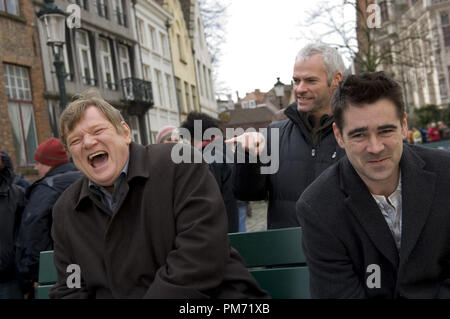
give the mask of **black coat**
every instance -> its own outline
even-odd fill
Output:
[[[303,234],[303,246],[310,272],[311,297],[316,298],[450,298],[450,152],[424,148],[419,146],[405,145],[400,164],[402,183],[402,230],[400,251],[398,252],[391,232],[378,206],[365,185],[346,157],[322,174],[303,194],[297,204],[297,211]],[[372,287],[374,271],[370,265],[379,265],[380,287]]]
[[[295,214],[295,204],[302,193],[323,171],[342,157],[345,153],[338,145],[332,131],[332,118],[326,120],[327,124],[322,127],[319,140],[313,143],[309,129],[300,116],[296,103],[289,106],[285,113],[288,119],[273,123],[268,127],[266,141],[269,154],[273,151],[270,144],[271,136],[271,129],[279,129],[279,169],[275,174],[263,175],[259,172],[262,164],[238,163],[234,165],[233,183],[234,193],[237,199],[247,201],[268,199],[268,219],[267,223],[269,229],[299,226]]]
[[[26,197],[28,202],[24,212],[17,240],[17,244],[16,261],[19,272],[24,279],[34,281],[38,281],[38,269],[40,252],[53,249],[53,243],[50,232],[51,232],[52,218],[51,212],[54,204],[63,191],[83,175],[70,162],[53,167],[44,177],[36,181],[26,189]]]
[[[5,153],[1,152],[1,158],[2,166],[0,169],[0,282],[12,280],[16,278],[14,266],[15,254],[14,244],[23,210],[25,205],[24,189],[13,183],[15,175],[13,170],[13,166],[10,157]]]
[[[179,147],[188,153],[186,145],[169,143],[144,146],[131,142],[125,197],[114,217],[103,211],[88,188],[88,180],[85,176],[68,188],[56,202],[53,212],[54,221],[52,232],[55,244],[54,259],[59,281],[52,287],[50,298],[209,298],[264,298],[268,297],[245,267],[242,257],[230,245],[227,233],[225,208],[217,184],[205,163],[174,163],[171,157],[172,148]],[[81,273],[81,288],[68,288],[66,282],[68,274],[66,270],[69,264],[79,264]]]
[[[217,158],[217,161],[209,163],[209,169],[214,176],[219,186],[220,190],[225,206],[227,215],[228,227],[228,233],[239,232],[239,218],[236,200],[233,193],[232,178],[232,169],[231,164],[227,163],[226,157],[225,146],[222,139],[220,138],[210,143],[205,147],[203,148],[203,152],[211,153],[211,155]]]

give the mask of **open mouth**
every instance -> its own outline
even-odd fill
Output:
[[[104,151],[99,151],[97,152],[92,154],[88,157],[88,161],[91,166],[95,168],[98,168],[104,165],[108,160],[108,153]]]

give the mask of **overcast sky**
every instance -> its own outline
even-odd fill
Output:
[[[276,82],[277,76],[285,84],[290,83],[296,54],[308,41],[299,39],[303,30],[297,25],[306,18],[306,13],[316,4],[318,0],[227,0],[231,2],[228,9],[227,40],[223,48],[223,53],[218,71],[218,79],[224,86],[229,88],[233,98],[236,102],[236,90],[241,98],[258,88],[263,92],[270,90]]]

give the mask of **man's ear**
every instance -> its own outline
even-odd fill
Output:
[[[339,85],[343,78],[343,76],[341,72],[337,72],[333,77],[330,87],[333,89],[336,89]]]
[[[125,138],[126,139],[126,143],[129,144],[131,143],[131,130],[127,123],[124,121],[122,121],[121,124],[123,128],[123,130],[122,134]]]
[[[402,135],[403,139],[407,138],[408,134],[408,133],[407,116],[406,111],[403,116],[402,125]]]
[[[332,128],[333,126],[333,130],[336,140],[341,148],[345,148],[344,145],[343,139],[340,131],[336,124],[337,123],[333,123]]]

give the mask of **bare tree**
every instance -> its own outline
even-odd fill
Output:
[[[199,0],[200,8],[207,45],[211,56],[211,60],[213,71],[213,79],[216,93],[222,95],[229,91],[223,82],[218,79],[218,69],[222,53],[223,45],[226,41],[226,26],[228,17],[227,13],[227,9],[229,6],[229,2],[222,0]]]

